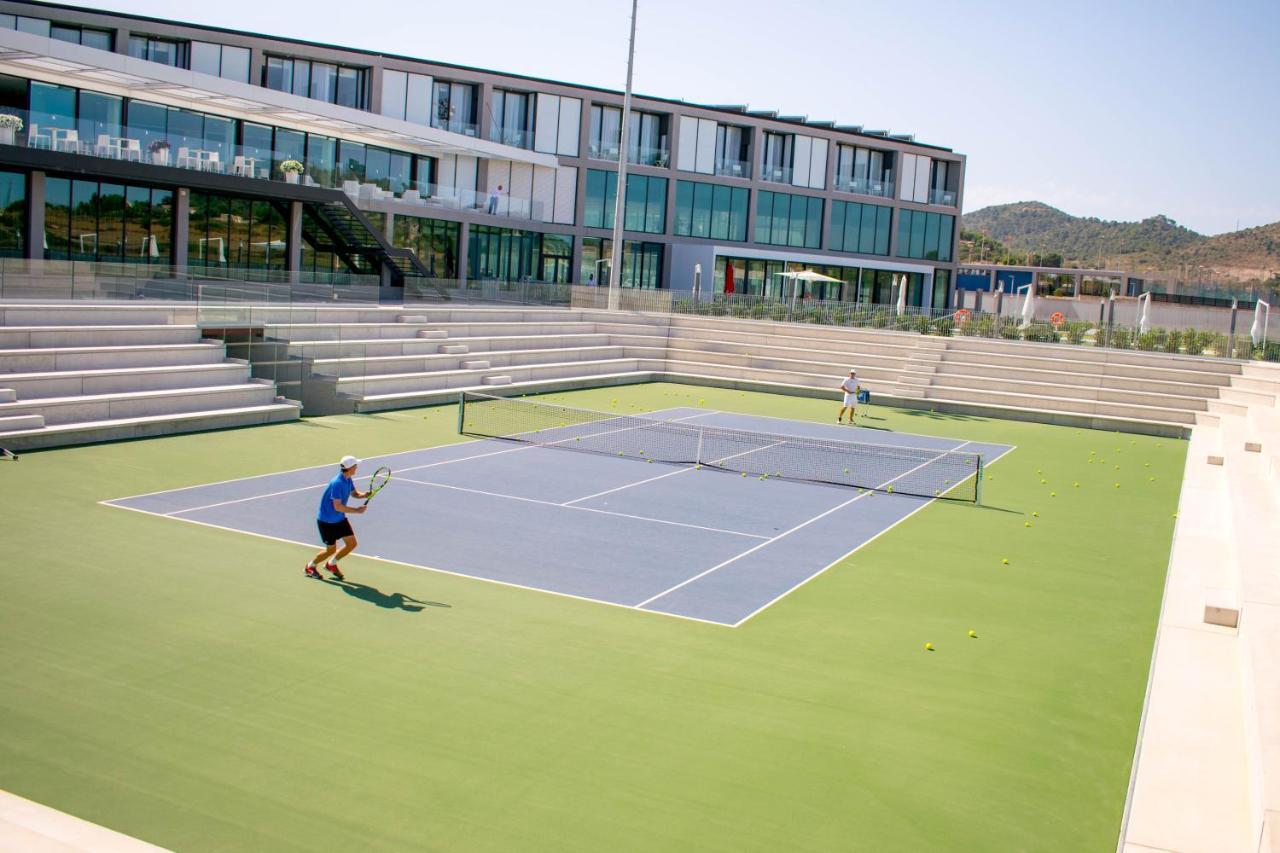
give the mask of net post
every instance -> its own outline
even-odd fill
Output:
[[[975,483],[975,505],[981,505],[981,490],[983,478],[983,466],[982,455],[977,456]]]
[[[695,453],[695,465],[700,465],[701,461],[704,431],[701,427],[697,427],[698,434],[697,447]]]
[[[458,434],[463,434],[466,393],[464,392],[459,392],[459,398],[457,428]]]

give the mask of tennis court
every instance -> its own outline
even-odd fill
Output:
[[[367,514],[355,518],[360,556],[721,625],[737,626],[936,499],[976,499],[981,469],[1014,449],[1010,446],[679,407],[632,417],[477,395],[466,408],[467,433],[500,437],[364,459],[360,472],[364,483],[378,466],[390,466],[395,476]],[[104,501],[114,507],[315,547],[315,505],[334,468],[323,466]],[[306,552],[299,549],[296,569],[301,583]]]

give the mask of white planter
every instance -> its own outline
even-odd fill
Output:
[[[167,148],[166,150],[156,151],[151,151],[151,159],[153,164],[156,165],[167,166],[169,163],[169,156]]]
[[[300,174],[293,172],[284,172],[284,177],[286,182],[292,184],[298,184],[300,180]]]
[[[14,127],[8,126],[0,126],[0,144],[7,145],[13,145],[15,142],[16,131]]]

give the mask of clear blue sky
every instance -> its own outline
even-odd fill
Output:
[[[1130,221],[1161,213],[1208,235],[1280,220],[1280,0],[1134,2],[1130,0],[1009,3],[924,0],[884,3],[640,0],[635,91],[705,103],[732,103],[904,132],[969,155],[965,210],[1019,200],[1041,200],[1074,214]],[[81,5],[185,20],[620,89],[624,83],[629,0],[562,0],[404,3],[393,0],[310,0],[300,3],[223,0],[209,4],[176,5],[170,0],[105,0]]]

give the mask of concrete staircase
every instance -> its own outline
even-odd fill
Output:
[[[1201,422],[1192,433],[1149,690],[1122,842],[1125,853],[1213,851],[1217,853],[1280,853],[1280,623],[1280,456],[1280,365],[1247,364],[1230,380],[1228,404],[1233,407]]]
[[[275,422],[299,417],[300,404],[278,398],[271,383],[252,379],[246,362],[226,358],[223,343],[204,339],[191,309],[146,306],[26,305],[0,308],[0,447],[19,450]]]

